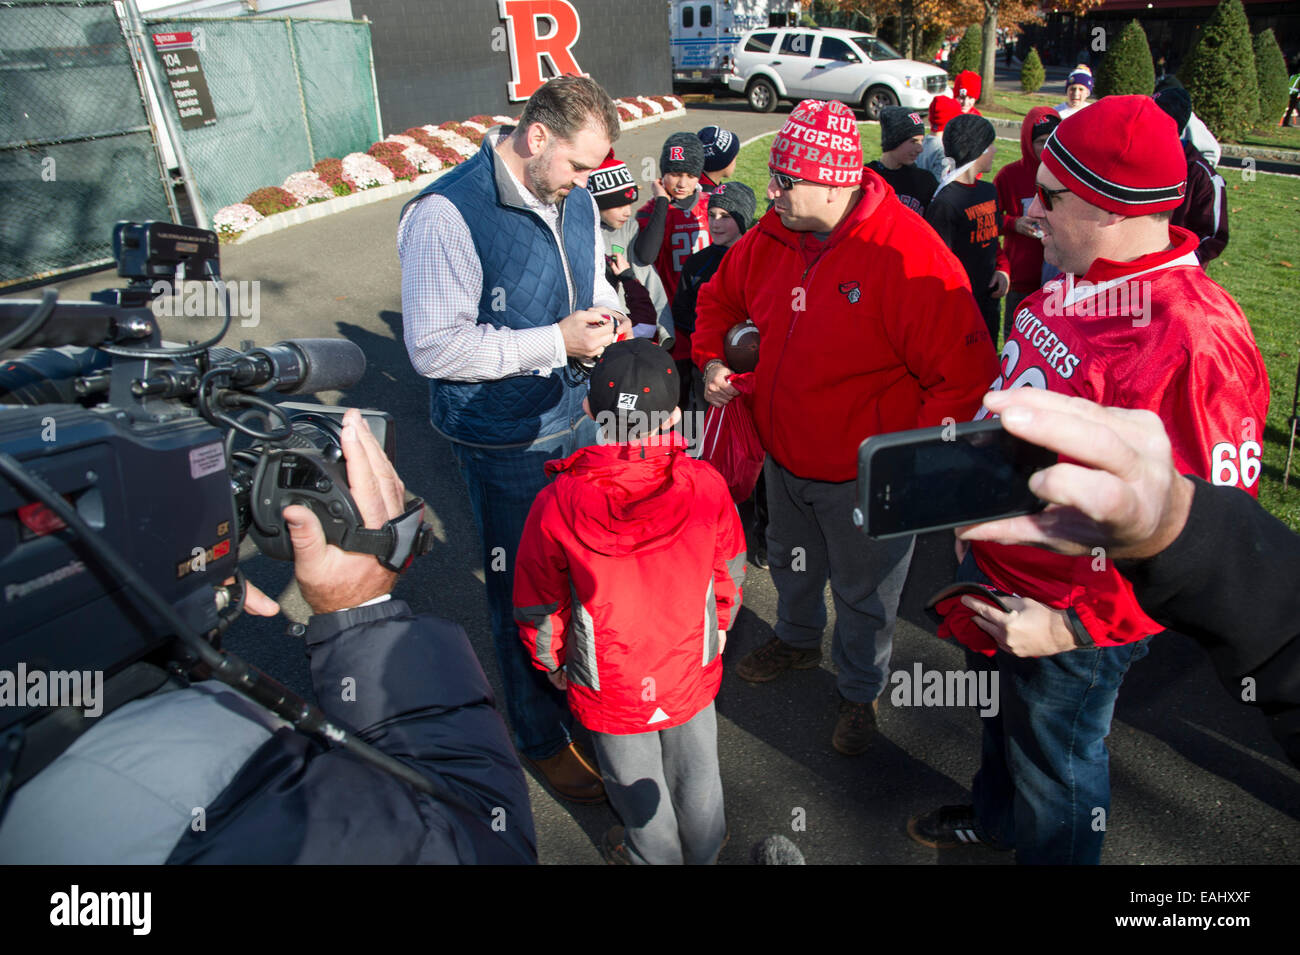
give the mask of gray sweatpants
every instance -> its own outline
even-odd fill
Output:
[[[831,483],[800,479],[779,466],[769,455],[765,467],[769,512],[767,539],[770,570],[778,595],[776,637],[798,649],[819,649],[827,619],[824,590],[829,577],[836,613],[831,656],[838,672],[837,686],[842,697],[853,702],[870,703],[885,689],[898,606],[910,565],[915,536],[877,542],[865,536],[851,519],[856,502],[856,482]]]
[[[671,729],[626,735],[591,733],[609,800],[625,826],[625,845],[634,864],[714,864],[721,849],[726,831],[718,757],[715,707],[712,702],[689,721]]]

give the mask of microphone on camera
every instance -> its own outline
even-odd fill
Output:
[[[233,363],[231,386],[237,388],[257,388],[271,383],[279,393],[294,395],[351,388],[363,377],[366,367],[366,359],[360,347],[347,339],[295,339],[253,349],[240,356]]]

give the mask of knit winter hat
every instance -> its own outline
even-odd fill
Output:
[[[959,99],[962,95],[967,95],[975,99],[979,99],[982,89],[982,81],[980,75],[970,70],[963,70],[956,75],[953,82],[954,97]]]
[[[1192,106],[1190,96],[1184,87],[1170,87],[1156,93],[1153,97],[1155,101],[1174,121],[1181,136],[1188,124],[1192,111]]]
[[[678,132],[669,136],[662,147],[660,159],[660,173],[684,173],[698,178],[704,170],[705,160],[705,149],[699,138],[694,133]]]
[[[931,102],[929,109],[929,120],[931,128],[931,132],[937,134],[942,132],[948,122],[957,116],[962,115],[961,107],[957,100],[949,96],[941,95],[935,97]]]
[[[1065,187],[1092,205],[1126,216],[1141,216],[1179,207],[1186,189],[1187,165],[1174,122],[1150,97],[1138,95],[1111,95],[1065,119],[1050,136],[1042,154],[1042,162]]]
[[[615,158],[612,148],[603,163],[591,173],[588,182],[588,189],[595,199],[599,209],[605,210],[635,203],[639,195],[639,190],[625,162]]]
[[[924,124],[919,113],[906,107],[887,107],[880,112],[881,146],[883,152],[888,152],[914,136],[925,134]]]
[[[713,125],[702,129],[696,134],[704,148],[705,159],[703,168],[705,172],[716,172],[725,168],[738,156],[740,146],[738,138],[729,130]]]
[[[798,104],[774,139],[769,160],[771,170],[796,178],[833,186],[855,186],[861,183],[863,167],[861,145],[854,112],[842,102],[808,99]]]
[[[588,401],[594,417],[608,411],[618,415],[620,423],[625,423],[633,412],[649,417],[657,413],[666,417],[677,406],[679,394],[678,375],[671,354],[649,339],[634,338],[614,343],[607,347],[591,371]]]
[[[1094,82],[1092,73],[1088,67],[1080,65],[1073,71],[1069,75],[1066,82],[1066,89],[1073,85],[1084,85],[1091,94]]]
[[[990,122],[982,117],[971,114],[964,114],[956,117],[947,124],[943,132],[943,144],[946,155],[953,159],[955,168],[963,167],[975,161],[996,139],[996,131]]]
[[[1031,143],[1041,136],[1050,134],[1060,124],[1061,120],[1059,114],[1051,112],[1038,120],[1031,129],[1030,138]]]
[[[743,234],[753,221],[756,208],[756,198],[752,189],[744,183],[733,181],[718,185],[713,191],[708,202],[708,209],[721,208],[730,214]]]

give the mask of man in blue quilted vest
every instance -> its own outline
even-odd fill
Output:
[[[590,78],[569,75],[551,79],[530,97],[516,126],[491,129],[478,154],[436,180],[404,207],[398,230],[405,340],[414,368],[430,380],[432,426],[449,441],[466,482],[480,537],[495,646],[516,746],[541,771],[558,795],[580,803],[605,799],[599,774],[570,741],[571,717],[564,699],[530,663],[513,618],[512,597],[515,554],[532,501],[546,482],[542,464],[596,442],[594,422],[583,412],[587,366],[631,326],[606,279],[598,209],[585,186],[590,172],[600,165],[620,133],[616,108],[607,93]]]

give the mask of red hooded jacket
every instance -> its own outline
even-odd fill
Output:
[[[1040,288],[1044,258],[1041,240],[1031,238],[1016,231],[1016,223],[1027,211],[1035,196],[1035,180],[1039,159],[1033,154],[1032,129],[1042,118],[1056,111],[1050,107],[1042,106],[1031,109],[1022,124],[1020,138],[1022,159],[1008,164],[997,173],[994,182],[997,192],[998,208],[1003,211],[1001,230],[1006,237],[1004,251],[1009,262],[1011,287],[1015,291],[1028,293]]]
[[[575,716],[591,731],[621,735],[661,730],[685,723],[714,700],[723,674],[719,631],[729,630],[741,602],[747,550],[743,528],[724,479],[712,466],[690,458],[679,434],[645,442],[586,447],[564,460],[548,462],[545,469],[556,478],[537,496],[525,525],[517,557],[514,585],[515,620],[535,666],[547,672],[566,667],[568,701]]]
[[[754,421],[765,449],[781,467],[801,478],[842,483],[856,478],[858,445],[871,435],[970,419],[998,368],[995,353],[962,266],[922,218],[902,204],[885,181],[868,168],[858,202],[822,243],[811,233],[790,231],[772,210],[734,244],[698,297],[693,359],[699,367],[723,355],[724,332],[739,321],[752,318],[760,332],[760,352],[754,380]]]

